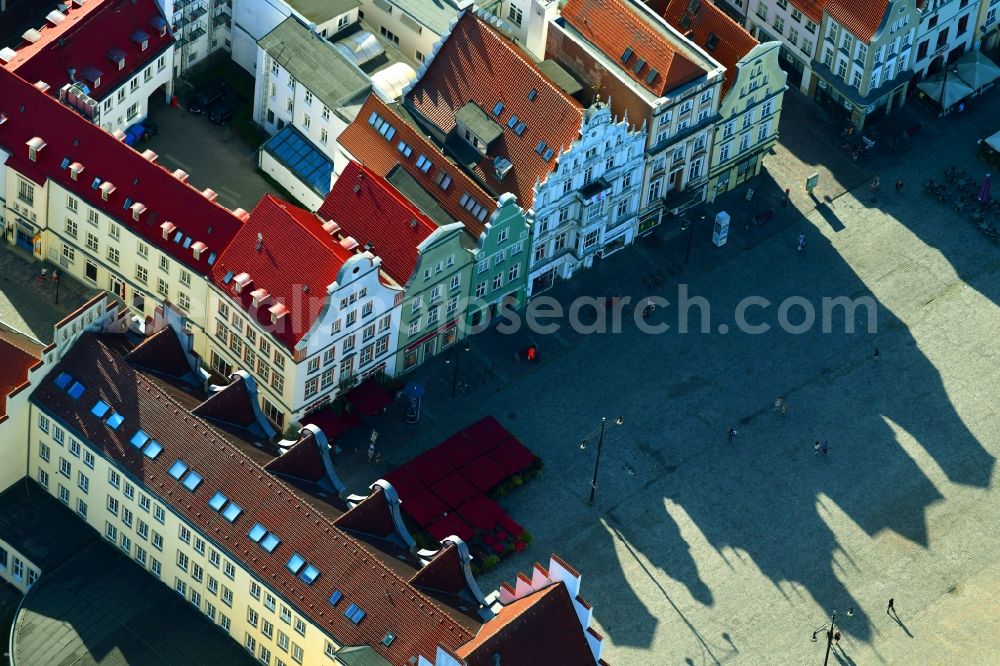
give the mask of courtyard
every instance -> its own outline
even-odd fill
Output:
[[[480,417],[491,414],[546,462],[541,475],[500,502],[535,538],[531,545],[479,579],[485,591],[556,552],[583,574],[582,596],[593,604],[595,627],[606,637],[604,657],[617,664],[821,663],[826,649],[824,632],[835,609],[844,636],[830,663],[990,663],[1000,648],[995,628],[1000,564],[994,534],[1000,507],[995,460],[1000,451],[998,432],[1000,249],[952,210],[922,194],[920,184],[955,163],[981,179],[985,167],[975,159],[975,141],[995,131],[995,90],[959,117],[931,120],[918,138],[900,151],[857,164],[845,157],[835,132],[809,109],[782,117],[782,143],[765,163],[751,207],[775,206],[778,214],[765,227],[745,229],[741,221],[755,213],[737,190],[707,212],[726,208],[735,218],[728,245],[712,247],[710,223],[695,226],[690,264],[684,265],[686,234],[672,239],[650,237],[550,292],[567,305],[575,296],[663,296],[673,304],[657,310],[652,319],[672,325],[667,333],[648,335],[627,317],[620,333],[587,335],[563,326],[554,334],[484,332],[472,339],[469,352],[447,352],[411,377],[428,388],[419,425],[403,424],[399,404],[375,420],[383,461],[374,469],[365,459],[366,431],[345,435],[336,468],[353,491]],[[831,333],[816,325],[796,335],[777,326],[779,304],[792,300],[812,304],[838,297],[871,298],[872,307],[833,321]],[[681,334],[676,304],[681,286],[710,303],[710,326],[701,333],[698,308],[688,312],[692,331]],[[588,503],[596,446],[579,444],[606,417],[624,422],[606,430],[595,504]],[[747,296],[768,299],[748,318],[772,325],[764,334],[739,333],[734,314]],[[803,180],[825,163],[815,198],[803,191]],[[531,342],[539,347],[539,360],[532,364],[513,356]],[[779,206],[784,187],[793,189],[789,208]],[[455,376],[471,390],[450,395]],[[829,442],[828,455],[815,454],[815,441]],[[772,409],[779,396],[789,408],[784,416]],[[883,185],[874,195],[867,185],[876,174]],[[800,232],[808,239],[805,251],[795,250]],[[885,613],[888,599],[895,598],[896,617]],[[801,323],[801,306],[787,317]],[[458,357],[459,372],[443,361]]]

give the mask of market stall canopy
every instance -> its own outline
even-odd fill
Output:
[[[926,94],[933,100],[942,106],[945,110],[972,94],[974,90],[956,76],[949,76],[946,83],[942,79],[938,79],[922,82],[918,84],[918,88]],[[944,87],[944,92],[942,95],[942,87]]]
[[[1000,77],[1000,68],[980,51],[970,51],[957,62],[958,76],[973,89],[978,89],[988,85]]]
[[[985,141],[994,151],[1000,152],[1000,132],[998,132],[985,139]]]

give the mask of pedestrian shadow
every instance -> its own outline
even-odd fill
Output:
[[[857,666],[856,662],[848,655],[842,646],[836,646],[831,651],[831,653],[837,661],[837,663],[846,666]]]
[[[910,631],[903,621],[899,618],[898,614],[894,611],[891,615],[892,618],[906,634],[908,637],[913,638],[914,636]]]
[[[814,195],[810,195],[814,201],[815,209],[827,224],[831,230],[836,233],[841,231],[846,228],[839,218],[825,201],[818,200]]]

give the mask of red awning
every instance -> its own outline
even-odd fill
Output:
[[[507,475],[504,473],[503,468],[488,456],[481,456],[461,469],[461,473],[481,491],[484,492],[499,484]]]
[[[509,476],[523,470],[532,464],[536,458],[534,454],[515,439],[511,439],[489,453],[489,457],[497,463],[503,471],[505,476]]]
[[[405,466],[394,469],[383,477],[392,485],[401,500],[405,501],[427,489],[424,483],[407,468]]]
[[[406,501],[402,502],[402,509],[408,513],[421,527],[425,527],[439,520],[448,509],[443,502],[429,491],[424,491]]]
[[[474,446],[482,453],[490,451],[512,437],[511,433],[501,425],[499,421],[492,416],[488,416],[466,428],[462,433],[471,440]]]
[[[425,484],[429,486],[442,479],[454,471],[454,468],[443,453],[435,449],[430,449],[407,463],[406,466]]]
[[[478,457],[481,453],[479,449],[473,445],[471,441],[461,433],[457,433],[434,448],[444,454],[454,467],[459,468],[465,465]]]
[[[456,508],[464,502],[480,492],[473,484],[457,471],[435,483],[431,488],[432,492],[447,505],[452,508]]]
[[[392,396],[373,378],[363,382],[346,394],[346,399],[357,412],[365,416],[372,416],[381,412],[392,403]]]
[[[337,414],[332,407],[324,407],[306,416],[302,420],[303,424],[310,424],[315,425],[321,429],[328,440],[331,440],[349,429],[362,424],[361,420],[357,415],[345,412]]]
[[[450,513],[437,522],[427,527],[427,530],[436,540],[441,541],[447,537],[453,535],[457,536],[461,539],[466,541],[472,538],[476,532],[471,526],[454,513]]]

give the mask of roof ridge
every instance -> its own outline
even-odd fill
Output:
[[[387,566],[358,540],[339,528],[314,506],[296,492],[294,488],[253,460],[239,447],[232,444],[227,437],[214,428],[212,424],[205,419],[192,413],[165,391],[152,379],[129,365],[122,360],[125,366],[130,368],[139,382],[150,387],[174,407],[198,420],[210,433],[216,436],[219,444],[228,448],[230,454],[235,453],[254,470],[281,485],[281,489],[311,511],[317,520],[322,520],[329,528],[333,529],[353,547],[364,553],[372,564],[382,568],[382,573],[389,575],[404,588],[408,588],[421,599],[413,605],[419,609],[422,602],[445,618],[450,620],[451,616],[432,599]],[[451,621],[453,627],[448,631],[458,628],[471,638],[475,636],[457,622]],[[94,336],[93,340],[103,349],[112,354],[116,353]],[[242,466],[237,464],[233,469],[238,469]],[[238,559],[244,559],[237,554]]]
[[[377,183],[379,188],[398,203],[412,213],[414,218],[431,233],[432,233],[439,227],[431,220],[412,202],[404,196],[390,183],[386,179],[381,177],[374,171],[357,162],[351,160],[346,168],[344,173],[354,165],[357,165],[365,176],[370,178]]]

